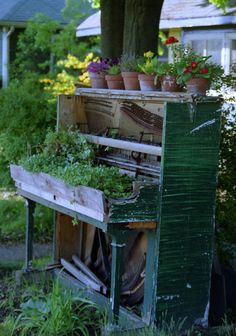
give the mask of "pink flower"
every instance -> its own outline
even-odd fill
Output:
[[[167,39],[165,42],[166,45],[179,42],[174,36],[171,36],[168,38]]]

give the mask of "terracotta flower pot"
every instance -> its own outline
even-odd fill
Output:
[[[125,89],[128,90],[140,90],[140,87],[138,79],[138,72],[122,72],[121,74],[123,78],[124,84]]]
[[[179,86],[176,82],[176,78],[175,76],[167,75],[165,76],[163,76],[161,82],[161,88],[162,92],[181,92],[182,90],[181,86]]]
[[[139,74],[138,77],[140,85],[141,91],[160,91],[160,83],[154,84],[155,75],[153,75]]]
[[[121,75],[122,74],[117,74],[119,75],[106,75],[105,78],[107,82],[108,88],[111,89],[125,89],[123,79]]]
[[[186,84],[187,93],[196,94],[206,95],[206,92],[209,86],[209,79],[205,78],[191,78]]]
[[[107,87],[107,83],[105,79],[105,74],[98,73],[94,73],[90,72],[89,75],[91,83],[92,88],[102,88],[106,89]]]

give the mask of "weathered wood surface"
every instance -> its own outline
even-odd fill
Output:
[[[157,210],[158,186],[154,184],[148,185],[142,185],[138,183],[134,183],[134,192],[128,199],[106,200],[103,192],[97,189],[86,187],[84,186],[72,187],[66,184],[62,181],[44,173],[31,173],[22,168],[21,166],[11,165],[10,169],[12,177],[15,181],[16,186],[21,190],[37,196],[44,199],[77,212],[104,223],[120,223],[156,220]]]
[[[12,178],[15,180],[17,187],[21,189],[45,199],[73,210],[77,212],[96,219],[107,223],[106,206],[104,199],[104,194],[99,190],[83,186],[73,187],[69,186],[62,181],[44,173],[33,174],[24,170],[21,166],[11,165],[10,169]]]
[[[81,256],[81,247],[79,243],[82,239],[81,228],[82,223],[78,223],[77,225],[73,225],[72,221],[72,217],[66,215],[62,213],[57,212],[55,220],[57,224],[56,229],[54,243],[54,248],[55,254],[54,258],[57,263],[62,258],[70,260],[72,254],[76,254]]]
[[[86,275],[77,269],[74,265],[62,258],[61,261],[62,266],[70,273],[76,278],[86,285],[88,287],[93,289],[94,290],[99,292],[103,292],[103,288],[102,286],[91,279]]]
[[[79,96],[96,97],[108,99],[121,99],[130,100],[135,101],[133,100],[150,101],[160,101],[165,102],[169,101],[184,102],[192,102],[193,100],[192,95],[187,93],[181,92],[177,92],[173,93],[169,92],[151,91],[147,91],[143,92],[142,91],[122,90],[99,89],[82,88],[77,88],[75,93]]]
[[[72,255],[72,259],[76,266],[84,273],[90,278],[98,284],[103,287],[104,294],[106,294],[107,289],[106,287],[100,279],[84,264],[76,255]]]
[[[162,164],[159,221],[157,238],[158,242],[157,295],[156,313],[157,321],[165,311],[176,319],[187,317],[187,324],[192,325],[197,319],[199,323],[207,323],[209,306],[212,257],[212,248],[214,232],[215,208],[220,130],[220,122],[221,104],[217,101],[210,103],[186,104],[168,103],[165,124],[163,144],[163,159]]]

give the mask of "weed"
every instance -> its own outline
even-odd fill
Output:
[[[62,335],[60,336],[69,335],[79,335],[88,336],[94,334],[91,330],[95,327],[97,327],[98,319],[99,315],[98,310],[92,302],[79,298],[73,298],[71,292],[61,287],[57,280],[53,285],[52,292],[45,294],[39,292],[25,302],[20,305],[20,313],[17,319],[15,330],[21,336],[25,336],[29,334],[45,336],[49,335],[51,336]],[[92,315],[94,319],[90,319]]]
[[[229,323],[228,319],[227,318],[226,316],[223,321],[223,325],[219,327],[217,332],[218,336],[236,336],[236,325]]]

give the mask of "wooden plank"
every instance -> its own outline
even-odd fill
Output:
[[[111,147],[126,150],[139,152],[152,155],[161,156],[162,152],[162,150],[161,146],[156,146],[139,143],[130,141],[120,140],[115,139],[106,137],[97,136],[89,134],[81,134],[90,142],[99,145]]]
[[[64,182],[44,173],[34,174],[28,172],[19,166],[11,165],[11,176],[16,182],[16,186],[21,189],[45,199],[54,202],[59,205],[62,205],[77,212],[96,219],[98,220],[107,222],[107,216],[105,212],[106,206],[104,200],[104,194],[99,190],[83,186],[73,187],[68,186]]]
[[[87,121],[86,116],[84,110],[84,104],[83,97],[81,97],[73,95],[61,95],[58,97],[57,108],[57,129],[61,128],[59,127],[68,128],[74,126],[79,126],[81,130],[82,131],[87,132],[87,128],[86,127]]]
[[[104,293],[106,296],[107,290],[107,289],[103,282],[83,263],[76,255],[72,255],[72,259],[76,266],[84,273],[90,278],[94,281],[101,286],[102,286],[103,291],[103,295]]]
[[[38,196],[25,191],[19,188],[17,188],[17,193],[22,196],[29,199],[33,200],[37,203],[41,204],[45,206],[55,210],[72,217],[96,227],[102,229],[105,233],[107,230],[108,225],[104,222],[99,221],[95,219],[74,211],[63,206],[64,205],[59,205]]]
[[[90,279],[87,275],[84,274],[80,271],[74,266],[69,262],[62,258],[61,259],[61,263],[64,268],[76,278],[83,283],[86,284],[87,287],[91,288],[96,291],[101,292],[102,292],[102,286],[98,284],[94,281]]]
[[[78,241],[79,241],[81,237],[80,228],[81,223],[80,222],[76,225],[73,225],[72,220],[72,218],[61,213],[57,212],[56,215],[56,232],[55,234],[56,238],[54,244],[55,244],[56,256],[56,261],[58,261],[62,258],[66,259],[70,259],[73,253],[74,254],[78,254],[79,256],[80,248]]]
[[[152,100],[157,101],[162,101],[167,102],[165,101],[188,102],[192,102],[193,100],[192,95],[183,92],[179,93],[164,92],[152,91],[148,91],[144,92],[140,91],[120,90],[97,89],[85,88],[78,88],[75,93],[76,95],[90,97],[96,97],[108,99],[114,99],[137,100],[148,101]]]
[[[141,222],[130,222],[124,227],[131,229],[155,229],[157,225],[157,222],[155,221],[145,221]]]
[[[36,188],[33,186],[20,182],[18,183],[16,180],[16,187],[21,189],[22,190],[35,195],[48,201],[50,201],[60,206],[62,206],[72,210],[75,212],[97,220],[103,222],[107,222],[108,220],[106,215],[102,212],[91,209],[86,206],[81,205],[75,201],[74,202],[66,200],[65,198],[58,196],[58,197],[53,194],[54,193],[43,191],[42,189]]]

